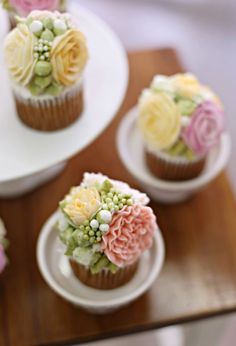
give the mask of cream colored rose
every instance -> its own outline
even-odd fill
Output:
[[[9,33],[6,39],[4,48],[5,52],[5,58],[8,69],[11,76],[16,82],[21,83],[24,87],[29,83],[33,76],[34,69],[36,61],[34,58],[34,45],[37,39],[28,29],[27,25],[23,24],[19,24],[14,30]]]
[[[172,81],[172,85],[175,87],[177,94],[181,95],[179,96],[190,98],[196,96],[200,91],[200,85],[198,81],[195,77],[195,76],[189,73],[184,73],[186,74],[177,74],[171,78]]]
[[[84,221],[89,220],[99,209],[101,205],[101,201],[100,196],[98,192],[95,188],[80,188],[73,191],[69,196],[69,200],[63,209],[63,210],[75,225],[78,226],[84,223]]]
[[[179,136],[181,128],[181,115],[179,110],[177,106],[171,98],[171,97],[164,93],[157,93],[149,92],[140,99],[139,106],[139,112],[138,125],[146,143],[153,149],[160,150],[167,149],[175,143]]]
[[[51,52],[51,61],[53,68],[53,76],[56,81],[60,84],[66,86],[70,86],[76,83],[80,75],[86,64],[88,57],[88,52],[85,38],[83,34],[76,29],[70,29],[64,34],[58,37],[54,40]]]

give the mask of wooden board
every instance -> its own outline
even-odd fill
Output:
[[[35,256],[35,248],[38,234],[43,223],[57,207],[58,202],[72,185],[79,183],[84,171],[101,171],[112,177],[127,181],[134,187],[138,187],[136,182],[126,171],[119,160],[115,146],[115,134],[120,119],[129,108],[135,104],[142,88],[148,85],[154,73],[171,74],[182,70],[174,51],[173,50],[150,51],[128,54],[131,68],[129,91],[121,111],[112,124],[100,138],[78,156],[71,160],[66,169],[58,178],[32,193],[16,200],[0,200],[0,214],[4,219],[8,229],[11,243],[9,250],[10,264],[0,281],[0,346],[53,345],[67,344],[149,329],[208,316],[236,309],[236,225],[235,200],[226,176],[223,174],[190,201],[179,205],[165,206],[152,203],[165,239],[167,251],[166,263],[163,272],[150,291],[130,306],[108,316],[96,316],[85,312],[69,304],[56,295],[44,282],[37,268]]]

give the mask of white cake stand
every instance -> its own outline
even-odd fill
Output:
[[[127,58],[123,46],[117,37],[104,22],[91,12],[77,4],[77,0],[69,2],[69,10],[77,20],[80,28],[85,34],[87,38],[90,54],[89,62],[85,72],[84,88],[85,108],[83,113],[79,120],[69,128],[51,133],[45,133],[29,129],[21,123],[17,116],[6,70],[4,63],[2,46],[0,50],[0,73],[1,77],[0,96],[0,196],[15,196],[29,191],[55,176],[64,168],[66,160],[79,152],[95,140],[113,119],[123,100],[128,82],[128,67]],[[1,37],[6,30],[7,21],[1,20]],[[0,19],[4,17],[0,10]]]

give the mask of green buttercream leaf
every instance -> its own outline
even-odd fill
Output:
[[[113,186],[111,182],[107,179],[103,182],[101,189],[102,188],[103,191],[107,192],[111,191],[110,190]]]
[[[69,227],[64,231],[59,233],[59,236],[62,242],[67,245],[69,244],[71,238],[74,231],[75,230],[71,227]]]
[[[92,274],[94,274],[99,273],[102,269],[107,267],[109,263],[109,262],[108,258],[104,255],[105,256],[102,256],[96,264],[92,266],[91,267],[90,269]]]
[[[43,20],[43,24],[46,29],[52,30],[53,28],[53,20],[50,18],[46,18]]]
[[[166,152],[170,155],[174,157],[183,157],[189,160],[195,159],[194,158],[195,156],[192,150],[188,147],[187,146],[184,142],[184,141],[180,139],[168,150]]]
[[[40,37],[42,37],[40,38],[46,40],[50,42],[53,41],[55,36],[54,35],[52,31],[48,29],[46,29],[41,33]]]
[[[117,267],[114,263],[110,262],[108,266],[109,269],[114,275],[119,268],[118,267],[118,265]]]
[[[42,89],[44,89],[50,85],[52,81],[52,76],[48,76],[44,77],[36,76],[34,79],[34,84],[36,85]]]
[[[8,248],[9,244],[9,240],[5,238],[4,237],[1,241],[1,243],[4,249],[6,250]]]
[[[51,73],[52,69],[52,66],[50,62],[46,61],[38,61],[35,66],[35,67],[34,71],[37,76],[43,77],[47,76]]]
[[[63,88],[62,86],[58,84],[57,84],[54,80],[50,86],[49,84],[49,87],[44,91],[48,94],[52,96],[57,96],[62,92]]]
[[[43,90],[42,88],[37,85],[36,85],[33,83],[32,83],[28,85],[28,88],[30,92],[33,96],[37,96],[41,94],[42,94]]]
[[[177,103],[177,105],[182,115],[191,115],[195,109],[196,107],[196,103],[194,101],[187,99],[180,99]]]

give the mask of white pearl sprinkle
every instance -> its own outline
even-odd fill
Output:
[[[56,19],[54,22],[54,28],[60,30],[64,31],[65,30],[67,29],[66,23],[63,21],[59,19]]]
[[[101,230],[99,231],[106,232],[109,230],[109,225],[107,224],[100,224],[99,229]]]
[[[30,31],[34,33],[38,33],[39,32],[43,29],[43,25],[41,21],[37,20],[34,20],[30,25]]]
[[[104,223],[109,223],[111,221],[112,217],[112,215],[110,211],[106,210],[101,210],[99,213],[100,218],[101,218]]]
[[[48,47],[46,45],[43,47],[44,51],[47,51],[48,49]]]
[[[93,219],[92,221],[91,219],[90,225],[93,229],[97,229],[99,226],[99,224],[97,220]]]
[[[181,119],[181,123],[182,127],[184,127],[188,126],[191,120],[190,121],[190,117],[186,116],[182,116]]]

